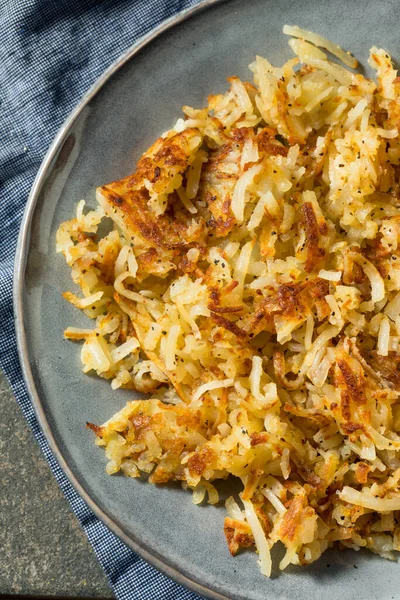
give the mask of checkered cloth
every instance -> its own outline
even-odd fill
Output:
[[[166,18],[194,3],[198,0],[0,0],[0,280],[0,365],[7,375],[21,408],[41,447],[58,482],[89,539],[105,571],[118,599],[127,600],[199,600],[197,596],[181,587],[156,571],[130,550],[99,521],[76,493],[54,458],[36,420],[23,380],[17,354],[12,305],[12,288],[13,264],[18,231],[26,201],[35,176],[46,152],[59,127],[83,95],[109,65],[138,39]]]

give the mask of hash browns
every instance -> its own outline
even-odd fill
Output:
[[[353,69],[357,61],[331,42],[299,28],[285,26],[295,57],[279,68],[258,56],[252,66],[254,85],[231,76],[226,94],[210,96],[206,109],[183,108],[185,115],[142,156],[133,175],[97,189],[98,208],[85,213],[83,200],[79,203],[76,218],[59,226],[56,249],[63,253],[83,297],[67,292],[63,295],[95,321],[95,329],[67,328],[65,338],[84,341],[81,356],[84,369],[110,380],[112,388],[126,387],[151,395],[150,399],[132,401],[102,426],[89,424],[108,457],[107,472],[137,477],[145,472],[154,485],[176,480],[193,491],[194,503],[220,501],[214,482],[234,475],[244,484],[239,498],[228,498],[224,533],[232,556],[242,548],[257,548],[262,573],[271,574],[271,548],[280,541],[287,549],[279,567],[310,564],[334,543],[357,549],[364,547],[391,560],[400,548],[400,166],[400,80],[387,52],[373,47],[369,61],[378,74],[376,82],[329,60],[322,47]],[[98,225],[109,217],[114,226],[103,238],[97,235]]]

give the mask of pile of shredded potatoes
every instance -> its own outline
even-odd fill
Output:
[[[328,60],[323,48],[352,69],[358,63],[337,46],[307,31],[285,26],[295,58],[276,68],[259,55],[251,65],[255,85],[230,77],[228,93],[210,96],[206,109],[183,108],[184,116],[142,156],[133,175],[97,189],[98,208],[85,213],[84,201],[79,202],[76,218],[59,226],[56,249],[63,254],[83,295],[66,292],[63,296],[95,321],[95,329],[67,328],[65,338],[84,341],[81,353],[83,369],[110,380],[112,389],[123,387],[150,394],[152,398],[131,402],[102,426],[91,425],[108,459],[107,471],[137,477],[144,472],[155,485],[174,480],[193,491],[194,503],[220,501],[214,481],[233,475],[244,483],[241,495],[226,502],[225,534],[231,554],[255,546],[263,574],[271,574],[271,548],[280,541],[287,550],[279,566],[311,564],[333,543],[356,549],[364,547],[393,560],[393,550],[400,550],[400,142],[400,80],[386,51],[372,47],[369,64],[377,73],[377,83]],[[114,228],[103,237],[96,233],[101,222],[111,222]]]

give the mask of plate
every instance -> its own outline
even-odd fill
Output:
[[[27,205],[18,245],[15,280],[15,309],[20,356],[25,378],[39,421],[55,455],[76,489],[100,519],[130,547],[163,572],[202,595],[218,600],[245,600],[278,599],[315,600],[329,589],[330,596],[344,600],[365,599],[388,600],[399,597],[399,566],[370,554],[332,551],[308,568],[293,567],[269,580],[260,575],[254,552],[246,552],[235,558],[230,557],[223,534],[224,507],[195,507],[191,495],[174,486],[157,487],[121,476],[106,476],[104,452],[94,445],[92,436],[85,428],[86,420],[101,424],[132,398],[132,391],[112,391],[107,381],[82,375],[78,347],[72,343],[63,341],[63,330],[69,325],[87,327],[87,318],[62,299],[61,292],[72,288],[69,270],[62,257],[55,254],[55,236],[58,225],[73,215],[77,201],[84,197],[90,207],[95,207],[95,186],[124,177],[133,171],[136,160],[158,135],[172,126],[184,104],[199,107],[205,105],[207,95],[227,90],[226,76],[235,75],[251,80],[248,64],[260,53],[279,66],[291,56],[286,37],[281,33],[284,23],[295,24],[326,36],[354,53],[368,73],[366,61],[370,47],[375,44],[385,47],[395,59],[399,57],[398,28],[400,5],[389,0],[357,0],[350,3],[340,0],[279,0],[232,0],[228,2],[213,0],[183,13],[162,25],[121,57],[97,82],[59,132],[38,174]]]

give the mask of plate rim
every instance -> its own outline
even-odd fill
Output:
[[[113,75],[144,48],[162,34],[185,21],[215,5],[227,2],[227,0],[200,0],[200,2],[183,10],[163,21],[139,39],[116,59],[100,76],[84,95],[63,123],[53,140],[43,160],[32,185],[23,214],[18,237],[14,262],[13,287],[13,299],[14,317],[18,354],[24,381],[37,421],[56,460],[75,490],[98,518],[126,545],[148,563],[162,573],[184,587],[211,600],[231,600],[227,596],[202,585],[170,564],[167,557],[156,556],[151,550],[129,536],[119,526],[96,502],[85,489],[73,472],[57,443],[49,423],[36,386],[29,360],[29,346],[27,340],[24,312],[25,274],[27,263],[32,222],[36,207],[51,164],[73,125],[83,110]]]

